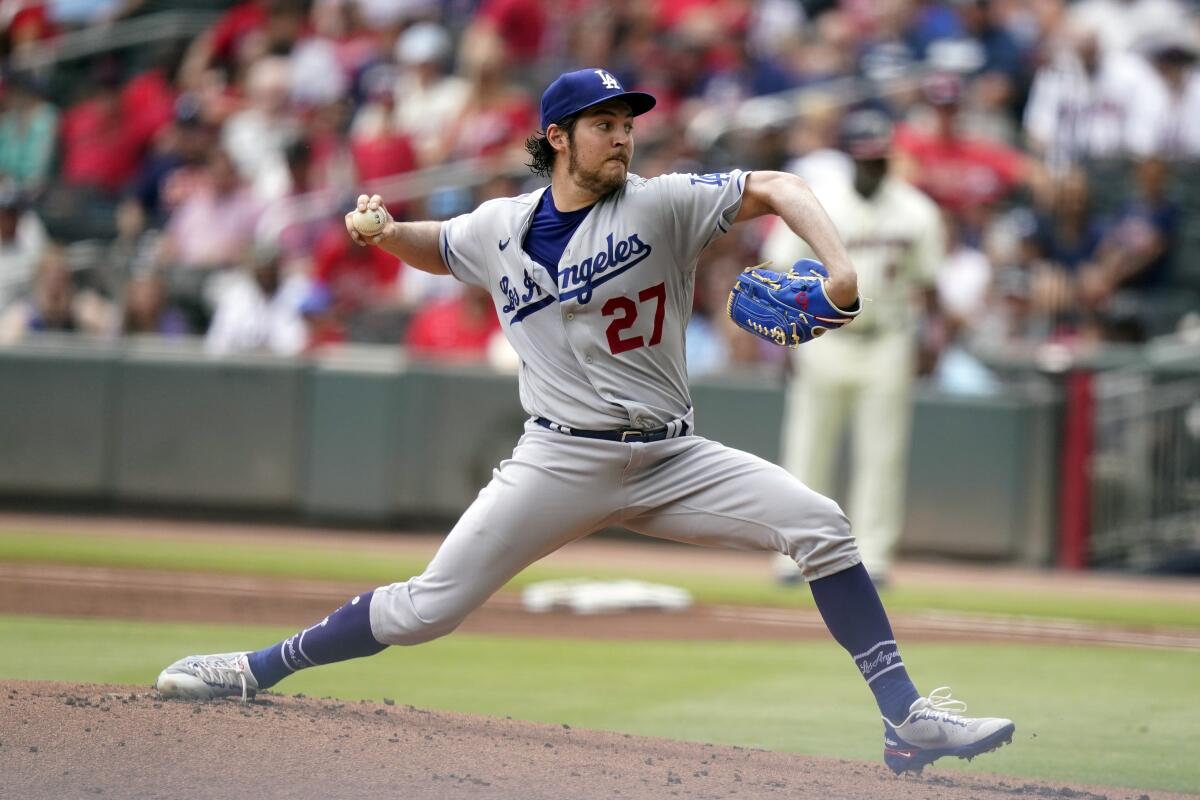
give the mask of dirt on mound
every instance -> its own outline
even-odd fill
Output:
[[[985,775],[939,774],[934,766],[921,777],[896,778],[880,764],[816,758],[751,749],[667,740],[417,709],[410,706],[264,695],[248,705],[232,699],[205,703],[163,701],[146,688],[0,681],[0,772],[4,796],[32,800],[93,797],[144,798],[327,798],[400,797],[409,800],[475,798],[514,800],[617,798],[796,798],[818,800],[889,797],[897,800],[1035,798],[1148,798],[1137,791],[1045,784]],[[1181,796],[1155,792],[1155,800]]]

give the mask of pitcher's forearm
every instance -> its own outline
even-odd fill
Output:
[[[396,256],[409,265],[434,274],[450,274],[440,252],[440,233],[442,223],[437,221],[421,221],[419,222],[395,222],[377,244],[382,249],[391,254]]]

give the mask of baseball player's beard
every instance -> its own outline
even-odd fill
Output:
[[[576,151],[571,148],[568,164],[568,174],[579,187],[599,197],[606,195],[618,189],[625,184],[627,173],[627,168],[623,169],[618,173],[605,173],[601,171],[609,163],[607,159],[598,170],[587,170],[581,167],[576,155]]]

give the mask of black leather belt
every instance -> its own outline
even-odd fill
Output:
[[[534,421],[539,425],[550,430],[572,436],[623,442],[652,442],[689,434],[689,425],[683,421],[651,430],[633,428],[602,430],[588,430],[568,427],[541,417],[535,417]]]

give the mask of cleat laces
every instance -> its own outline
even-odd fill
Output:
[[[240,656],[231,660],[221,656],[205,656],[188,662],[189,669],[202,680],[206,683],[220,687],[234,689],[240,687],[243,702],[248,702],[248,685]]]
[[[961,716],[968,709],[965,702],[951,697],[951,691],[949,687],[943,686],[935,689],[924,699],[925,703],[910,712],[901,723],[895,724],[884,718],[885,721],[897,728],[902,727],[914,719],[921,718],[961,725],[965,724]]]

